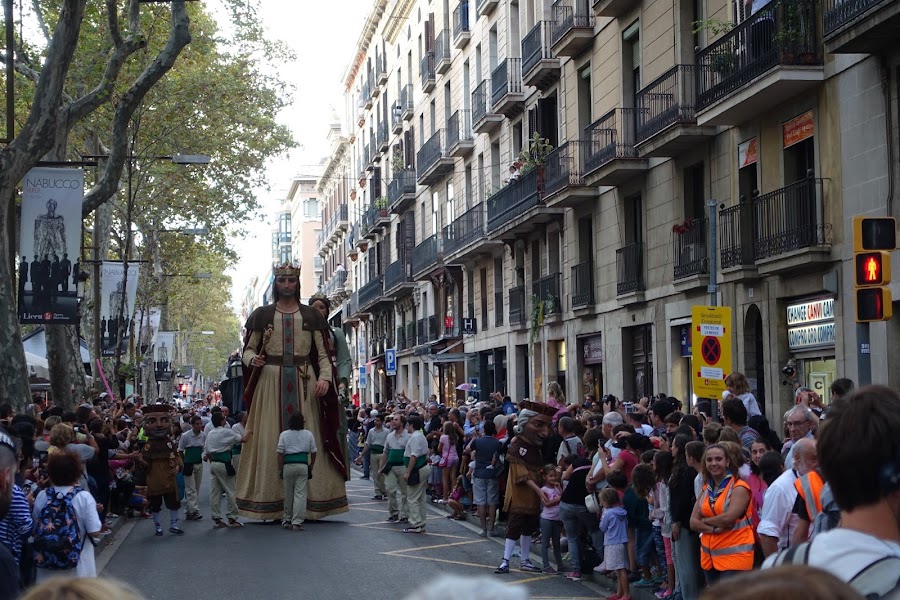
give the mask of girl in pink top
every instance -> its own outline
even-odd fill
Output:
[[[460,461],[456,446],[458,439],[458,434],[455,424],[448,421],[442,426],[442,434],[439,440],[439,446],[438,451],[440,455],[440,463],[442,468],[443,498],[443,503],[447,503],[452,486],[458,476],[459,466]]]
[[[562,491],[559,471],[555,465],[549,464],[544,467],[543,474],[543,485],[541,489],[547,496],[548,502],[542,505],[542,510],[540,516],[542,555],[542,559],[544,566],[543,572],[549,574],[557,574],[558,570],[549,566],[549,549],[552,542],[557,568],[562,568],[561,541],[561,534],[563,527],[559,514],[559,507]]]

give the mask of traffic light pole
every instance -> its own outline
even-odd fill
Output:
[[[870,324],[866,322],[861,323],[857,323],[856,330],[857,343],[858,383],[859,386],[867,385],[871,384],[872,375],[871,368]]]

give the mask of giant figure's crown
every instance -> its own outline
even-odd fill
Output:
[[[299,264],[293,264],[289,262],[286,262],[282,264],[273,266],[273,272],[275,276],[289,276],[300,277],[301,272],[301,268]]]

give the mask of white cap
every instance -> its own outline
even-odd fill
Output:
[[[99,398],[104,398],[108,396],[108,394],[107,392],[103,392],[99,394]]]
[[[379,412],[376,409],[372,409],[370,413],[370,417],[374,418],[379,416]]]

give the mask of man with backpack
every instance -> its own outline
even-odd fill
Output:
[[[841,521],[838,527],[815,536],[811,541],[797,545],[768,558],[762,568],[794,564],[807,564],[830,572],[868,598],[889,598],[900,592],[900,439],[896,436],[900,428],[900,396],[892,389],[881,386],[866,386],[832,404],[828,416],[819,430],[817,450],[820,468],[841,511]]]

